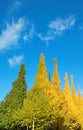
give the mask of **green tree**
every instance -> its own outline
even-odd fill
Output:
[[[25,100],[26,94],[26,90],[27,84],[26,86],[25,75],[26,73],[24,68],[24,64],[22,64],[20,68],[19,75],[18,73],[18,78],[14,81],[12,89],[8,95],[6,96],[4,101],[1,106],[1,113],[0,113],[2,116],[2,117],[1,121],[0,121],[3,127],[7,129],[11,128],[15,126],[15,124],[12,117],[14,112],[19,108],[22,108],[23,102],[24,98]]]

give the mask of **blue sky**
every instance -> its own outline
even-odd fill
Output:
[[[39,64],[39,58],[41,53],[44,53],[47,67],[47,71],[51,74],[52,77],[53,71],[53,58],[57,56],[58,62],[58,69],[61,80],[61,85],[63,89],[64,85],[64,75],[67,71],[70,79],[70,75],[74,75],[75,86],[76,94],[77,92],[78,84],[80,84],[81,93],[83,93],[83,59],[83,5],[83,1],[81,0],[27,0],[0,0],[0,100],[1,102],[4,98],[10,91],[11,90],[13,81],[17,78],[19,69],[21,64],[25,62],[25,68],[27,73],[26,76],[26,80],[28,85],[28,89],[32,86],[34,82],[38,64]]]

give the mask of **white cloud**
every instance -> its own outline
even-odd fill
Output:
[[[34,37],[35,31],[35,27],[32,23],[32,26],[31,24],[28,26],[31,26],[29,32],[26,32],[28,33],[23,36],[24,41],[30,40]]]
[[[43,41],[47,42],[54,39],[54,37],[50,35],[48,36],[42,36],[42,34],[38,34],[38,37]]]
[[[28,35],[26,33],[23,37],[24,41],[27,41],[28,39]]]
[[[51,40],[54,40],[56,36],[60,35],[66,30],[71,29],[72,25],[73,27],[75,23],[75,18],[73,17],[69,17],[65,19],[57,19],[53,21],[51,21],[48,25],[48,30],[47,30],[45,35],[43,35],[40,33],[39,32],[38,36],[40,39],[41,40],[47,42]]]
[[[55,32],[55,34],[59,34],[66,30],[71,28],[75,23],[75,19],[72,17],[70,17],[66,19],[56,19],[55,21],[51,21],[49,25],[48,26],[49,28]]]
[[[21,32],[22,32],[25,25],[25,23],[23,19],[22,18],[19,18],[19,19],[15,24],[14,20],[11,25],[7,24],[7,26],[5,30],[3,30],[1,35],[0,36],[0,51],[12,49],[10,48],[12,47],[18,46],[18,43],[17,43],[19,39],[21,36]]]
[[[33,24],[32,25],[32,26],[29,32],[29,34],[30,40],[32,38],[35,32],[35,28]]]
[[[11,67],[18,65],[22,62],[23,58],[23,54],[22,54],[18,56],[13,56],[13,57],[8,59],[8,62]]]

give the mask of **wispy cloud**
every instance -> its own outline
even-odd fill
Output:
[[[26,34],[23,36],[23,40],[26,41],[29,39],[28,34]]]
[[[38,34],[38,36],[42,41],[46,41],[47,42],[54,39],[54,36],[52,35],[43,36],[42,34]]]
[[[21,55],[17,56],[13,56],[13,57],[8,59],[8,62],[11,67],[13,67],[20,64],[22,61],[24,56],[23,55],[22,53]]]
[[[75,19],[72,17],[70,17],[66,19],[56,19],[55,21],[51,21],[48,26],[51,30],[53,30],[56,35],[60,34],[64,31],[71,28],[75,23]]]
[[[15,6],[16,8],[21,6],[21,4],[20,0],[15,0],[14,4],[14,8]]]
[[[8,19],[9,19],[16,14],[17,16],[17,14],[21,9],[22,5],[22,1],[20,0],[11,0],[10,3],[10,5],[7,11],[7,14],[6,15]]]
[[[43,35],[40,33],[39,32],[38,36],[41,40],[46,42],[52,40],[54,40],[57,35],[61,35],[64,31],[71,29],[72,25],[73,27],[75,23],[75,18],[73,17],[69,17],[65,19],[61,19],[57,18],[56,20],[52,21],[48,24],[48,30],[47,30],[45,35]]]
[[[35,32],[35,28],[34,24],[30,24],[30,26],[29,24],[30,28],[28,32],[26,33],[25,33],[23,37],[24,41],[28,41],[32,39],[33,39],[34,36],[36,31]]]
[[[12,47],[18,46],[18,43],[17,43],[19,39],[21,36],[21,32],[22,32],[25,25],[25,23],[23,19],[22,18],[18,18],[20,19],[16,22],[13,21],[11,25],[7,23],[6,29],[2,31],[2,34],[0,36],[0,51],[12,49],[10,48]]]

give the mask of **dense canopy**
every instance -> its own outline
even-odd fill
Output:
[[[0,104],[0,129],[3,130],[16,130],[20,129],[39,130],[82,130],[83,128],[83,98],[80,92],[80,86],[78,90],[78,95],[76,95],[75,89],[73,76],[71,76],[71,88],[73,89],[70,89],[70,85],[68,79],[68,75],[69,74],[65,73],[65,81],[64,90],[62,90],[60,83],[60,78],[58,72],[56,60],[56,57],[54,60],[54,71],[52,79],[51,79],[47,70],[44,58],[44,54],[41,54],[38,69],[35,80],[34,84],[28,92],[27,90],[27,86],[25,78],[26,73],[24,68],[24,64],[21,65],[18,77],[13,83],[12,85],[12,89],[2,102]]]

